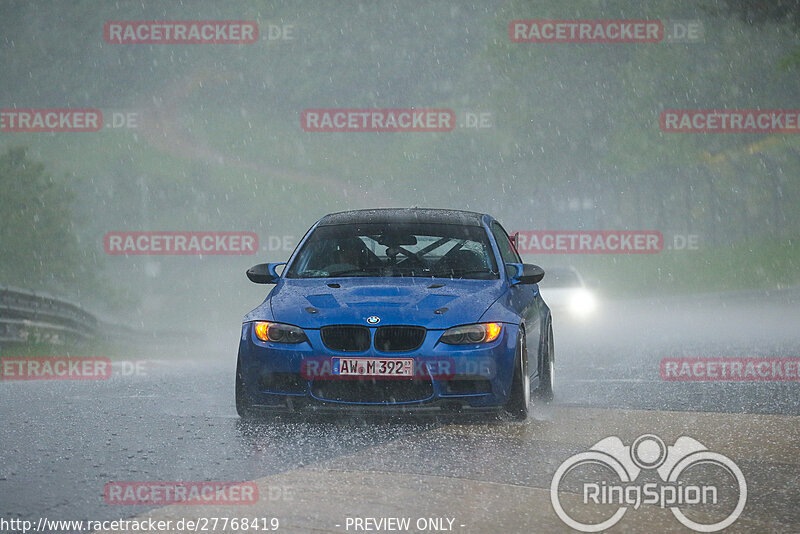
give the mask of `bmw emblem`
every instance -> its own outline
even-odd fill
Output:
[[[377,316],[371,316],[366,319],[366,321],[367,323],[372,325],[377,324],[380,322],[380,318]]]

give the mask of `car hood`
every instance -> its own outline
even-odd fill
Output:
[[[477,322],[493,302],[503,293],[503,280],[461,280],[418,278],[328,278],[324,279],[282,279],[263,304],[245,317],[245,320],[271,320],[293,324],[305,328],[317,328],[333,324],[367,324],[367,317],[380,317],[380,322],[372,326],[392,324],[419,325],[431,329],[443,329],[455,325]]]

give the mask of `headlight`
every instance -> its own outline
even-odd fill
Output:
[[[586,290],[579,290],[570,300],[570,310],[574,315],[581,316],[585,316],[590,314],[596,309],[596,301],[592,293]]]
[[[307,341],[307,337],[302,329],[295,326],[279,323],[258,321],[254,323],[254,331],[257,338],[263,341],[267,341],[279,343],[295,344]]]
[[[502,331],[502,325],[499,323],[484,323],[478,324],[460,326],[448,329],[441,337],[440,341],[447,344],[458,345],[468,344],[487,343],[494,341],[499,337]]]

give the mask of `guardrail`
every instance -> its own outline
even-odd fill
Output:
[[[33,342],[60,345],[69,342],[82,342],[91,340],[98,334],[98,319],[77,304],[42,293],[9,287],[0,286],[0,344]]]

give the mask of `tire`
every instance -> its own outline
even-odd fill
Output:
[[[237,360],[235,391],[235,400],[236,410],[241,419],[250,419],[254,417],[255,412],[252,406],[252,402],[249,395],[247,394],[243,375],[242,377],[240,362]]]
[[[552,401],[554,397],[554,351],[552,325],[550,320],[548,320],[547,333],[540,353],[542,362],[539,385],[534,394],[535,399],[548,403]]]
[[[530,379],[527,372],[527,350],[524,332],[519,337],[515,354],[514,372],[511,387],[511,393],[508,401],[505,406],[505,410],[512,419],[516,421],[524,421],[528,415],[531,397],[530,390]]]

